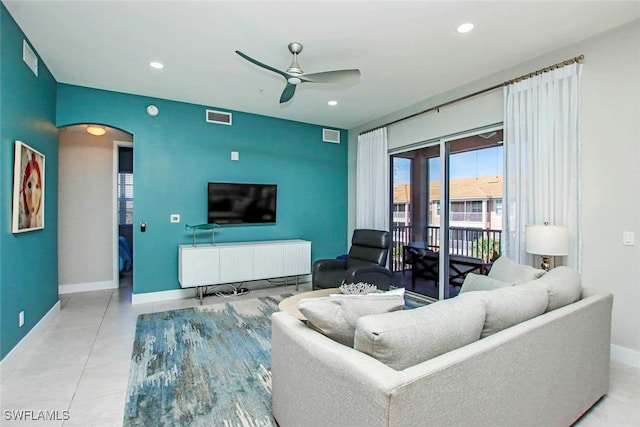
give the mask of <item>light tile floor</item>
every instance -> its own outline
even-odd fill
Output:
[[[5,373],[0,392],[1,407],[0,426],[65,426],[118,426],[122,424],[132,345],[135,333],[136,318],[140,314],[195,306],[199,304],[197,298],[131,306],[131,286],[125,286],[115,290],[90,292],[61,295],[61,311],[41,334],[37,343],[26,350],[23,358],[15,364],[11,372]],[[575,424],[581,427],[604,426],[640,426],[640,369],[612,362],[610,392]],[[234,300],[286,293],[295,293],[295,286],[279,286],[252,290],[249,294],[233,298],[207,297],[203,303],[214,304]],[[12,412],[17,410],[40,411],[57,411],[59,421],[14,421],[9,419]],[[300,285],[300,291],[310,290],[310,283]],[[62,420],[67,413],[69,420]]]

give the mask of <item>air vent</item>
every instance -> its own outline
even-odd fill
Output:
[[[223,124],[228,125],[232,125],[232,114],[226,112],[211,110],[206,110],[206,122],[211,123]]]
[[[26,40],[23,40],[23,60],[28,66],[37,77],[38,75],[38,58],[34,51],[30,47]]]
[[[325,128],[324,130],[323,128],[323,142],[335,143],[339,144],[340,142],[340,131]]]

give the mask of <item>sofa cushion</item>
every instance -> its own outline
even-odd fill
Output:
[[[467,298],[468,294],[458,296],[452,299],[439,301],[426,306],[409,310],[361,317],[357,322],[355,335],[354,348],[377,359],[396,370],[402,370],[475,341],[479,339],[484,323],[485,310],[483,302],[479,299]]]
[[[500,256],[492,265],[488,275],[488,277],[498,280],[518,284],[523,284],[536,279],[544,275],[545,271],[541,269],[537,269],[530,266],[519,264],[504,256]]]
[[[298,310],[307,318],[307,325],[342,344],[353,347],[356,322],[362,316],[393,311],[402,309],[404,305],[404,299],[402,295],[396,294],[369,294],[365,295],[336,295],[327,297],[302,299],[297,303]]]
[[[462,293],[472,291],[486,291],[514,285],[514,282],[507,282],[495,279],[484,275],[480,275],[472,273],[468,273],[465,278],[462,286],[460,289],[459,293]]]
[[[547,274],[534,282],[544,285],[548,291],[549,301],[547,312],[572,303],[580,299],[582,292],[581,281],[581,277],[579,273],[571,268],[564,266],[560,266],[550,270]]]
[[[549,301],[548,293],[545,286],[536,282],[521,285],[501,288],[496,290],[470,293],[466,294],[483,300],[486,308],[486,314],[483,328],[481,336],[483,338],[524,321],[544,313],[547,308]]]

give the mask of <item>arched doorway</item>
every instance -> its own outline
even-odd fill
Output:
[[[67,293],[117,288],[120,284],[120,231],[117,206],[118,174],[120,160],[119,151],[121,146],[133,148],[133,135],[115,128],[101,125],[97,126],[99,135],[89,133],[89,124],[78,124],[60,128],[59,137],[58,178],[59,182],[58,219],[58,254],[59,290],[61,294]],[[128,244],[132,254],[132,240]]]

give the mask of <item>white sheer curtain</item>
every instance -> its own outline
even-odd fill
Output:
[[[575,63],[508,85],[504,90],[504,112],[505,194],[503,234],[503,253],[517,262],[533,265],[533,256],[524,252],[524,228],[526,224],[542,224],[546,221],[554,225],[563,225],[569,228],[569,254],[563,264],[580,270],[580,171],[579,96],[582,65]]]
[[[356,228],[384,230],[389,230],[389,159],[388,152],[387,131],[386,127],[368,132],[359,136],[357,150],[356,201]]]

